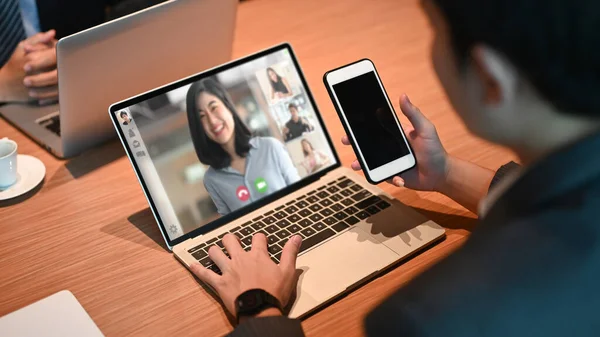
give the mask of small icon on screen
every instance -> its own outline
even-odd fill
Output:
[[[146,156],[145,152],[143,151],[138,151],[137,153],[136,151],[136,156],[138,157],[142,157]]]
[[[128,134],[130,138],[131,138],[135,137],[135,133],[131,128],[129,131],[128,129]]]
[[[261,177],[260,177],[255,180],[255,187],[257,191],[261,193],[265,193],[267,191],[268,187],[268,185],[265,179]]]
[[[244,202],[248,200],[250,196],[250,192],[249,191],[246,187],[242,185],[243,186],[239,186],[236,192],[237,196],[240,200]]]
[[[133,143],[133,147],[135,148],[139,148],[140,146],[140,142],[136,140],[134,140]]]

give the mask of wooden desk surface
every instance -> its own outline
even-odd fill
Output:
[[[0,204],[0,316],[63,289],[72,291],[106,336],[160,336],[177,335],[211,336],[226,334],[232,328],[219,303],[205,291],[166,249],[132,169],[119,143],[113,142],[69,161],[57,160],[0,118],[0,134],[18,141],[21,153],[39,157],[47,167],[45,183],[36,194],[16,204]],[[513,158],[510,153],[470,136],[449,105],[437,80],[429,61],[430,30],[416,0],[253,0],[240,4],[234,49],[236,58],[283,41],[288,41],[294,46],[310,86],[345,166],[354,158],[352,151],[338,143],[343,131],[322,83],[323,72],[366,56],[374,61],[391,98],[396,102],[401,93],[407,92],[411,98],[436,125],[447,150],[452,154],[493,169]],[[434,193],[417,192],[384,186],[386,190],[403,202],[418,209],[448,229],[445,241],[361,288],[305,320],[303,326],[309,336],[362,336],[362,317],[392,292],[459,246],[472,228],[475,216],[445,197]]]

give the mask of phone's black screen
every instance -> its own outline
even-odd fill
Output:
[[[370,72],[332,86],[339,101],[353,134],[366,162],[367,168],[372,170],[404,156],[410,153],[408,147],[403,138],[399,127],[374,72]]]

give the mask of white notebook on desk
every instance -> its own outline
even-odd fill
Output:
[[[104,336],[81,305],[70,291],[64,290],[0,318],[0,335],[4,337],[28,337],[32,336],[49,337],[102,337]]]

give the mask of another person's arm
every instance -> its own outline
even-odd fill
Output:
[[[405,94],[400,99],[400,109],[409,120],[412,126],[404,129],[414,151],[417,161],[417,167],[394,178],[388,182],[398,187],[404,186],[411,189],[426,191],[436,191],[446,195],[473,212],[477,213],[478,204],[486,195],[495,172],[477,165],[448,155],[441,142],[434,125],[425,117],[417,107],[412,104]],[[360,164],[355,160],[351,165],[354,170],[361,170]],[[349,145],[348,137],[344,136],[342,140],[344,144]]]

